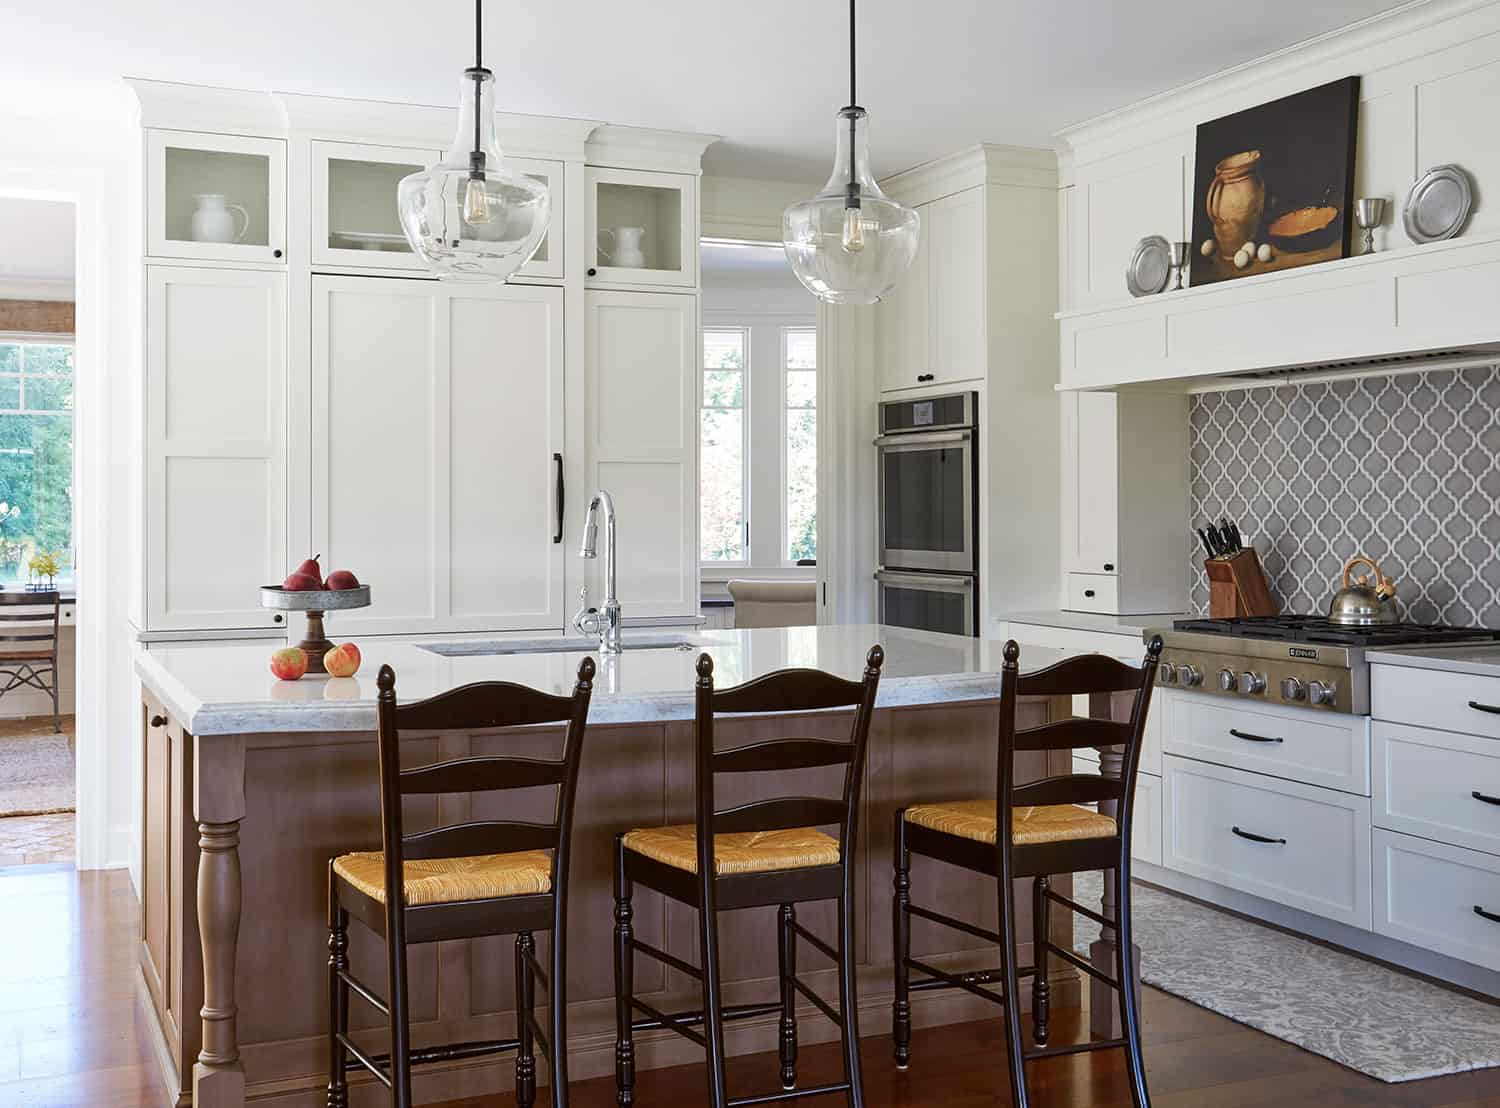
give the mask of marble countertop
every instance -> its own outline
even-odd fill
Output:
[[[1492,641],[1449,646],[1419,646],[1366,651],[1365,660],[1372,665],[1382,664],[1485,676],[1500,677],[1500,642]]]
[[[584,652],[443,656],[410,639],[383,636],[362,641],[363,666],[353,679],[308,674],[296,682],[280,681],[269,672],[270,643],[141,644],[136,650],[136,672],[188,732],[199,735],[269,732],[374,731],[376,676],[383,663],[395,668],[399,699],[409,702],[475,681],[508,680],[566,696],[571,692]],[[724,688],[785,667],[814,667],[858,680],[869,647],[879,641],[886,653],[877,707],[896,707],[998,697],[1003,643],[872,624],[739,630],[687,630],[679,637],[691,640],[690,647],[630,650],[603,660],[596,678],[589,719],[595,723],[628,723],[692,719],[696,656],[705,651],[714,659],[716,684]],[[1066,657],[1063,651],[1029,648],[1022,652],[1022,671],[1044,668]],[[625,632],[625,643],[641,636]]]
[[[1127,635],[1138,638],[1148,629],[1170,627],[1173,620],[1188,617],[1189,613],[1182,612],[1136,615],[1112,615],[1060,610],[1044,610],[1000,613],[996,620],[1056,628]]]

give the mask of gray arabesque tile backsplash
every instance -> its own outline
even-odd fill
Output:
[[[1196,396],[1191,399],[1190,519],[1193,525],[1225,515],[1238,522],[1245,538],[1258,548],[1273,591],[1286,613],[1324,612],[1345,559],[1358,552],[1372,556],[1396,582],[1404,620],[1500,627],[1500,365],[1321,383],[1274,385]],[[1200,548],[1189,527],[1191,603],[1206,612],[1208,599]]]

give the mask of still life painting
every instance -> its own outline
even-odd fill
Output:
[[[1352,76],[1199,125],[1194,176],[1192,286],[1344,258],[1350,254],[1359,78]]]

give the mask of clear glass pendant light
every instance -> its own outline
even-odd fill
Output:
[[[920,231],[919,213],[887,197],[875,182],[869,168],[867,112],[855,102],[855,0],[850,0],[850,104],[838,112],[836,128],[836,149],[833,172],[824,188],[813,199],[789,206],[783,216],[783,245],[796,276],[815,296],[829,303],[867,305],[877,302],[893,288],[915,257]]]
[[[482,66],[480,39],[481,0],[475,0],[475,65],[465,70],[461,81],[459,123],[454,142],[438,164],[402,179],[398,189],[398,207],[402,228],[412,248],[441,279],[487,282],[503,281],[533,257],[547,231],[551,200],[545,184],[527,176],[506,172],[495,133],[492,72]]]

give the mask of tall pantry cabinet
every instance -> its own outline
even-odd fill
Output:
[[[613,493],[621,512],[620,593],[627,619],[686,622],[697,615],[696,394],[698,359],[697,186],[702,152],[713,138],[533,117],[497,117],[508,161],[551,187],[552,221],[539,254],[505,284],[457,284],[433,280],[401,239],[394,194],[400,178],[436,159],[450,139],[454,113],[441,109],[139,83],[142,299],[145,402],[140,463],[144,521],[132,615],[143,639],[301,634],[282,614],[259,608],[256,585],[278,582],[304,556],[320,552],[324,569],[351,568],[372,588],[372,607],[337,616],[338,630],[351,634],[562,631],[586,580],[597,589],[597,569],[576,556],[584,499],[601,485]],[[639,256],[617,246],[638,237]]]

